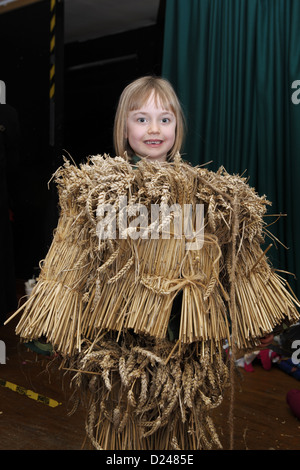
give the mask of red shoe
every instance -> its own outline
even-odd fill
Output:
[[[286,396],[286,400],[293,414],[299,419],[300,419],[300,390],[296,389],[293,389],[289,391]]]

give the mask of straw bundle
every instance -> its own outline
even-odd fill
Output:
[[[86,424],[87,434],[96,449],[133,450],[154,450],[213,449],[222,447],[213,423],[209,415],[211,410],[220,405],[229,382],[229,370],[221,352],[215,355],[211,362],[210,353],[207,349],[200,362],[196,344],[184,348],[180,354],[169,356],[174,345],[167,341],[152,341],[144,338],[127,335],[121,345],[112,337],[105,337],[78,356],[72,367],[77,371],[73,379],[77,394],[81,392],[88,402],[88,414]]]
[[[273,331],[276,326],[285,323],[287,326],[297,321],[299,317],[295,305],[295,298],[293,294],[286,289],[286,281],[273,270],[268,263],[263,251],[257,243],[251,243],[245,242],[238,258],[238,268],[236,272],[236,298],[238,313],[237,317],[238,321],[237,348],[242,348],[257,344],[255,339],[260,338]]]
[[[41,270],[39,278],[27,302],[15,314],[24,309],[24,313],[15,332],[27,340],[45,336],[49,342],[53,342],[55,349],[62,350],[67,354],[71,353],[75,349],[80,350],[81,344],[81,337],[79,331],[84,300],[85,285],[93,269],[93,261],[89,247],[92,242],[90,227],[83,215],[84,202],[82,196],[85,182],[80,171],[66,162],[66,169],[68,173],[68,178],[63,177],[59,189],[61,212],[59,222],[54,234],[53,241],[45,259],[41,264]],[[68,191],[73,194],[72,198],[63,197]]]
[[[55,243],[51,247],[42,268],[38,282],[34,288],[30,297],[26,304],[24,313],[16,329],[16,333],[29,340],[45,336],[49,342],[52,342],[57,350],[62,350],[69,355],[74,349],[81,350],[81,342],[80,327],[84,301],[84,287],[89,277],[93,262],[86,247],[89,242],[89,234],[87,230],[79,225],[74,226],[74,220],[79,215],[75,212],[70,211],[68,215],[64,214],[60,220],[54,237]]]
[[[235,341],[239,348],[252,347],[260,336],[272,331],[274,326],[284,321],[293,322],[298,320],[297,301],[288,291],[283,280],[277,276],[260,247],[264,239],[264,216],[268,202],[265,197],[259,197],[243,178],[228,174],[222,167],[216,174],[203,168],[194,168],[184,163],[178,155],[173,163],[156,164],[143,160],[134,169],[125,159],[96,156],[78,168],[67,163],[54,174],[59,191],[61,214],[51,247],[43,264],[38,282],[26,304],[20,308],[24,311],[16,332],[27,340],[44,335],[61,354],[71,356],[79,351],[87,340],[92,341],[105,331],[117,331],[120,335],[127,331],[160,339],[166,338],[173,300],[179,292],[183,292],[179,337],[180,343],[207,342],[211,350],[220,347],[226,338],[230,343],[234,309],[237,327]],[[181,226],[176,225],[176,211],[153,222],[150,218],[152,204],[182,207],[190,203],[194,209],[200,202],[205,208],[204,246],[199,249],[186,250],[186,238]],[[107,203],[116,210],[116,232],[114,238],[99,239],[97,230],[104,214],[97,209]],[[140,229],[148,230],[148,238],[133,238],[130,221],[134,219],[136,204],[142,204],[148,211],[148,218]],[[126,209],[129,225],[121,229],[119,223],[121,218],[120,197],[126,197]],[[155,240],[149,236],[155,223],[158,236]],[[233,220],[237,221],[237,233],[233,234]],[[166,229],[170,228],[169,239],[163,239]],[[233,255],[236,259],[236,269],[232,269]],[[235,240],[235,252],[231,251]],[[193,215],[193,230],[196,223]],[[178,237],[178,228],[183,236]]]
[[[26,341],[44,336],[51,342],[56,350],[64,355],[70,356],[81,349],[81,345],[85,340],[83,327],[85,320],[85,313],[90,305],[98,268],[102,265],[115,249],[114,240],[107,240],[100,244],[95,230],[96,222],[96,210],[99,200],[104,200],[111,190],[112,197],[109,202],[114,203],[116,198],[116,193],[126,193],[132,171],[131,166],[123,159],[108,159],[108,164],[105,156],[95,156],[92,161],[78,168],[66,161],[64,167],[58,169],[54,177],[58,187],[60,210],[60,215],[51,246],[43,262],[38,280],[29,298],[13,316],[23,311],[21,319],[16,328],[16,333]],[[120,176],[125,170],[127,179],[123,181]]]

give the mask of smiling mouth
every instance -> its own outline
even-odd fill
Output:
[[[150,145],[158,145],[162,143],[164,141],[160,140],[149,140],[145,141],[145,144]]]

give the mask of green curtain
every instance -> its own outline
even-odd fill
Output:
[[[187,119],[187,136],[184,150],[186,159],[195,164],[211,162],[207,168],[215,170],[222,165],[231,173],[245,174],[259,194],[265,194],[272,203],[270,214],[288,214],[272,226],[272,232],[289,249],[285,249],[279,244],[267,254],[275,266],[300,276],[300,216],[299,211],[300,195],[300,0],[167,0],[162,75],[172,82],[182,103]],[[289,275],[287,279],[300,298],[299,282]]]

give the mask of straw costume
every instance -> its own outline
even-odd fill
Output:
[[[123,449],[205,449],[222,447],[210,416],[210,410],[221,403],[226,389],[231,383],[231,367],[224,353],[224,342],[228,342],[232,350],[254,348],[259,342],[259,338],[271,332],[277,324],[298,322],[297,301],[284,281],[271,266],[261,246],[268,229],[263,218],[269,203],[265,197],[259,197],[243,177],[229,175],[222,167],[217,173],[185,163],[178,154],[172,163],[156,164],[144,159],[134,166],[121,157],[95,156],[79,167],[66,162],[54,175],[59,194],[60,216],[51,247],[42,265],[38,281],[25,305],[16,332],[25,341],[44,336],[61,356],[63,366],[74,371],[73,384],[78,394],[86,400],[88,407],[86,430],[95,448],[112,450]],[[158,220],[142,219],[150,234],[155,225],[157,237],[132,236],[137,233],[132,225],[122,226],[124,209],[129,222],[135,219],[137,203],[150,210],[152,204],[182,207],[187,203],[196,214],[196,204],[204,205],[204,244],[187,250],[187,236],[177,236],[176,211]],[[99,227],[103,229],[104,203],[115,209],[115,226],[110,225],[111,236],[101,237]],[[182,294],[179,313],[174,310],[175,300]],[[126,200],[126,207],[120,210],[120,199]],[[169,238],[162,237],[170,226]],[[171,327],[175,319],[178,323],[177,330]],[[193,217],[193,234],[197,233]]]

